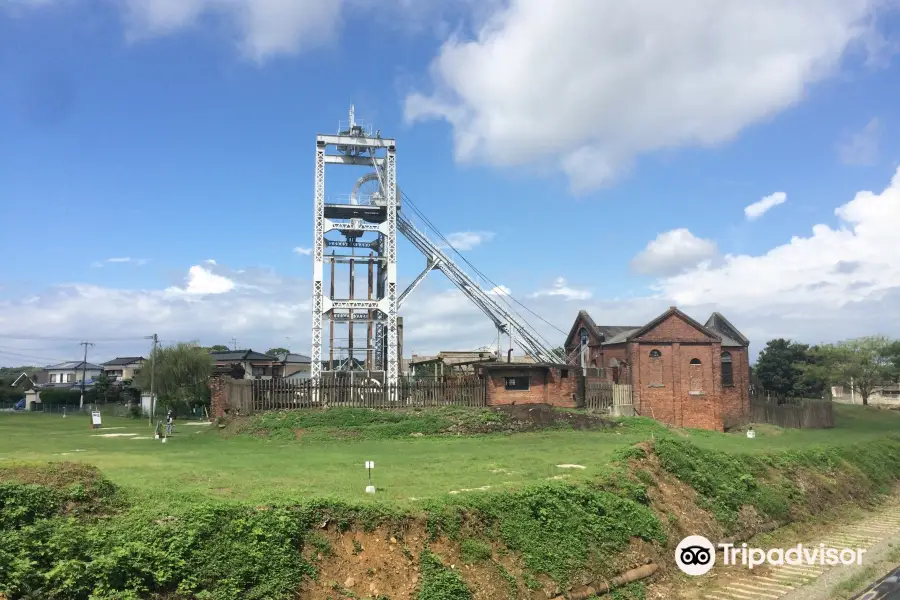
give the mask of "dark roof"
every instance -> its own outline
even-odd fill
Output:
[[[35,382],[26,372],[22,372],[9,387],[16,387],[23,378],[27,379],[34,387]]]
[[[560,369],[567,369],[574,368],[573,365],[553,363],[544,362],[540,363],[518,363],[496,362],[490,362],[475,366],[484,370],[518,369],[528,368],[543,369],[553,368]]]
[[[570,347],[577,333],[579,323],[583,323],[588,330],[592,333],[595,338],[604,340],[604,343],[618,343],[610,341],[620,337],[625,334],[638,330],[642,326],[617,326],[613,325],[597,326],[586,310],[580,310],[578,315],[568,335],[564,344],[566,348]]]
[[[216,362],[239,361],[250,360],[278,362],[278,357],[256,352],[251,349],[241,350],[210,352],[210,354]]]
[[[275,355],[276,359],[280,362],[288,364],[307,364],[311,363],[310,357],[305,355],[292,353],[286,354],[283,353]]]
[[[713,312],[704,326],[718,333],[722,338],[722,345],[732,347],[748,346],[750,341],[719,312]]]
[[[128,365],[145,360],[144,357],[137,356],[139,357],[118,357],[112,360],[102,363],[103,366],[123,366]]]
[[[645,325],[641,326],[597,326],[585,310],[579,311],[578,316],[566,340],[565,347],[570,347],[579,324],[582,323],[592,331],[595,338],[604,338],[603,345],[617,344],[626,342],[647,332],[671,315],[676,314],[698,330],[716,339],[720,339],[723,347],[740,347],[749,345],[749,340],[742,334],[720,313],[714,312],[704,326],[675,307],[669,309]]]
[[[84,369],[93,370],[102,370],[102,366],[88,362],[87,364],[83,361],[70,361],[44,367],[44,370],[80,370]]]

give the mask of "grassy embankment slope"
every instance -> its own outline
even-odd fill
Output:
[[[408,415],[347,411],[266,415],[243,425],[243,432],[179,424],[177,433],[166,445],[148,438],[151,429],[140,421],[105,419],[103,431],[91,431],[86,417],[0,414],[0,534],[13,540],[0,551],[0,591],[14,598],[36,589],[36,597],[58,598],[131,597],[286,598],[302,585],[305,597],[321,599],[412,592],[423,600],[453,600],[502,592],[513,597],[533,597],[638,564],[705,518],[710,534],[732,532],[765,520],[789,521],[828,504],[845,500],[867,501],[900,475],[900,414],[838,406],[838,428],[825,431],[784,431],[762,427],[754,441],[738,435],[666,429],[644,419],[623,420],[621,426],[586,431],[556,430],[508,435],[445,435],[442,431],[494,429],[499,415],[487,412],[436,411]],[[375,460],[378,495],[365,495],[364,460]],[[390,568],[396,561],[397,582],[382,574],[381,561]],[[458,560],[472,566],[465,572],[441,566]],[[379,537],[394,539],[396,555],[389,545],[377,551]],[[366,589],[344,589],[343,584],[372,580]],[[700,512],[678,515],[686,500]],[[640,595],[640,585],[619,593]],[[358,573],[345,582],[341,573]],[[111,433],[137,436],[101,437]]]

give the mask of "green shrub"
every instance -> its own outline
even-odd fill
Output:
[[[458,572],[443,565],[438,557],[428,550],[423,550],[420,556],[420,567],[421,581],[417,600],[471,600],[472,594],[468,587]]]
[[[50,388],[41,390],[40,395],[41,402],[48,405],[78,405],[81,398],[81,392],[80,388],[75,389],[61,388]],[[89,403],[93,402],[94,395],[90,390],[86,390],[85,399],[85,403]]]
[[[460,545],[460,554],[462,559],[468,563],[474,563],[491,559],[492,554],[491,547],[487,544],[478,540],[469,538],[462,541]]]
[[[498,537],[510,550],[521,553],[526,567],[536,573],[544,573],[563,583],[577,570],[583,568],[591,558],[608,558],[625,548],[632,537],[664,543],[665,538],[658,520],[650,509],[632,500],[607,491],[561,483],[549,483],[526,488],[517,492],[486,493],[466,498],[433,503],[428,508],[430,529],[433,535],[443,533],[452,537],[458,536],[463,522],[476,522],[488,538]]]
[[[16,598],[30,592],[38,597],[79,600],[91,598],[141,598],[157,594],[223,600],[233,598],[291,598],[303,578],[315,572],[300,554],[316,510],[309,507],[286,507],[256,508],[204,502],[166,515],[137,508],[102,520],[78,519],[61,513],[79,501],[91,500],[92,487],[75,482],[63,490],[33,484],[0,483],[0,538],[5,539],[0,552],[0,593]]]
[[[900,438],[888,436],[879,440],[850,446],[833,448],[815,447],[758,456],[726,453],[712,450],[702,449],[686,441],[667,438],[657,440],[653,446],[663,467],[696,490],[704,507],[710,510],[727,531],[732,531],[737,524],[739,510],[744,505],[751,505],[764,517],[781,521],[789,518],[791,507],[804,501],[804,494],[794,483],[794,475],[800,470],[810,470],[830,476],[840,470],[852,477],[857,491],[876,493],[883,491],[900,477]]]

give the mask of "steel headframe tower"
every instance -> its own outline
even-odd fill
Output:
[[[312,325],[311,378],[318,383],[324,373],[334,369],[334,349],[347,350],[347,364],[354,368],[354,350],[366,358],[366,370],[383,372],[386,385],[397,384],[399,373],[398,348],[397,242],[397,200],[395,140],[385,138],[357,123],[351,105],[348,125],[339,125],[338,135],[317,134],[316,149],[314,214],[314,263]],[[356,188],[342,203],[325,202],[325,168],[327,164],[361,166],[373,170],[379,190],[367,198],[360,197]],[[362,264],[369,264],[369,290],[366,299],[356,299],[354,291],[354,268]],[[335,298],[335,267],[337,263],[349,265],[349,293],[346,298]],[[323,322],[327,317],[330,327],[329,367],[325,370],[322,363],[323,337]],[[365,349],[354,345],[353,326],[354,321],[368,324]],[[334,342],[334,325],[345,323],[348,329],[347,346],[337,348]],[[328,259],[331,269],[330,293],[326,296],[324,287],[325,247],[334,248]],[[326,233],[338,230],[344,239],[327,239]],[[368,250],[368,256],[354,254],[357,248]],[[374,291],[372,284],[372,267],[377,271]],[[376,329],[374,340],[371,334],[373,323]],[[372,346],[376,342],[383,350]]]

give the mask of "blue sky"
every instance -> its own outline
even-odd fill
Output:
[[[313,2],[218,0],[91,2],[77,0],[0,0],[0,205],[9,225],[0,242],[5,262],[0,279],[0,364],[70,359],[79,350],[75,339],[118,340],[98,343],[98,359],[145,349],[140,337],[156,332],[166,340],[192,339],[260,348],[286,344],[308,351],[310,258],[293,251],[311,246],[314,135],[334,132],[353,101],[358,116],[398,140],[398,178],[403,189],[445,234],[477,232],[483,241],[465,252],[479,268],[565,331],[582,307],[600,323],[643,323],[674,303],[703,321],[712,308],[722,311],[760,347],[771,337],[785,335],[811,342],[879,332],[893,334],[900,276],[884,218],[900,217],[900,179],[890,187],[900,160],[900,68],[895,52],[900,29],[894,2],[853,0],[783,6],[763,1],[742,16],[720,3],[697,1],[693,13],[648,0],[614,13],[614,3],[574,1],[549,14],[538,0],[436,2],[429,6],[389,0],[377,12],[354,0],[325,9]],[[435,273],[409,302],[406,348],[422,352],[484,345],[492,339],[491,327]],[[834,213],[863,189],[879,194],[849,222]],[[400,253],[401,280],[414,278],[424,260],[406,243]],[[744,208],[778,191],[787,199],[752,221]],[[841,261],[853,264],[854,277],[832,277]],[[334,182],[328,194],[348,193]],[[201,288],[209,280],[233,284]]]

